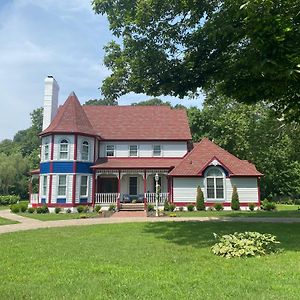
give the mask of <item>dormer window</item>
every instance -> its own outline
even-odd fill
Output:
[[[154,145],[153,148],[153,156],[156,156],[157,157],[162,155],[161,146],[162,145]]]
[[[49,160],[49,143],[46,143],[44,146],[44,159],[45,161]]]
[[[129,156],[132,157],[137,157],[138,155],[138,146],[136,145],[130,145],[129,148]]]
[[[111,157],[115,156],[115,146],[113,145],[106,145],[106,155],[107,157]]]
[[[69,148],[69,144],[67,140],[66,139],[62,139],[64,140],[61,140],[60,144],[59,153],[59,158],[62,159],[68,159]]]
[[[88,161],[89,159],[89,143],[86,141],[85,140],[82,144],[82,148],[81,157],[83,161]]]

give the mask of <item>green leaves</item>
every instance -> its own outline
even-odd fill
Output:
[[[277,253],[279,250],[277,246],[281,243],[278,241],[276,236],[269,234],[262,234],[258,232],[250,232],[240,233],[236,232],[233,234],[224,235],[220,237],[214,233],[214,237],[220,241],[210,248],[214,254],[224,257],[228,259],[230,258],[243,257],[247,258],[248,257],[260,256],[270,254]]]
[[[299,0],[254,0],[202,1],[170,0],[166,1],[150,0],[135,1],[123,0],[112,1],[106,0],[93,0],[93,8],[96,13],[106,14],[113,34],[119,38],[120,44],[114,43],[106,48],[105,65],[113,72],[103,83],[102,91],[105,96],[115,99],[130,92],[143,93],[154,96],[167,95],[183,97],[195,92],[200,88],[209,88],[220,83],[220,91],[225,95],[246,103],[269,102],[280,115],[284,114],[285,119],[298,121],[300,116],[300,84],[300,74],[298,70],[300,47],[300,20],[299,16],[300,4]]]

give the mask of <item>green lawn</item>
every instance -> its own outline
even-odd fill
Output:
[[[43,221],[65,220],[72,219],[80,219],[80,216],[85,215],[89,217],[94,217],[98,215],[98,213],[94,212],[90,213],[86,213],[81,214],[77,213],[68,213],[70,214],[65,213],[61,213],[57,214],[53,213],[42,214],[32,213],[34,214],[26,213],[19,213],[19,215]]]
[[[300,224],[266,224],[226,223],[172,222],[170,223],[150,223],[118,224],[44,229],[0,235],[1,270],[0,281],[1,299],[204,299],[299,299],[300,265],[299,255],[300,243]],[[213,255],[209,249],[214,242],[213,233],[223,234],[237,231],[253,230],[275,234],[282,243],[283,253],[259,258],[227,260]]]
[[[175,212],[177,217],[267,217],[288,218],[292,218],[296,217],[296,218],[300,217],[300,210],[297,210],[300,206],[294,205],[285,205],[279,204],[281,205],[277,205],[277,211],[252,211],[254,212],[248,211],[198,211],[190,212],[186,211],[182,212],[177,211]]]
[[[0,225],[15,224],[19,223],[16,221],[11,220],[4,218],[0,217]]]

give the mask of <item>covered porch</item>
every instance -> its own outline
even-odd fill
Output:
[[[170,200],[170,190],[171,182],[168,176],[168,169],[126,169],[113,170],[103,169],[95,171],[95,193],[94,202],[95,204],[106,205],[114,204],[118,207],[123,203],[144,203],[145,208],[147,204],[155,204],[156,197],[155,188],[155,174],[159,174],[159,205],[163,205],[166,200]]]

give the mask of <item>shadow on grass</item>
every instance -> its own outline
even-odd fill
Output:
[[[210,247],[216,242],[213,233],[220,235],[236,232],[253,231],[257,231],[261,233],[269,233],[277,236],[279,241],[283,244],[280,246],[287,250],[298,251],[300,250],[300,224],[296,223],[297,224],[252,223],[224,222],[169,222],[163,223],[159,222],[155,223],[147,223],[144,228],[145,233],[154,234],[156,238],[165,240],[171,243],[184,246],[190,246],[200,248]]]

